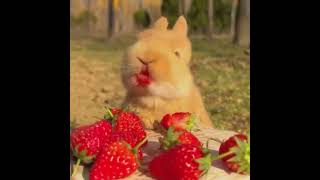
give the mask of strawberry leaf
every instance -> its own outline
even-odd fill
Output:
[[[238,146],[236,146],[230,149],[230,153],[231,152],[235,154],[236,155],[228,160],[228,161],[238,163],[239,165],[238,173],[250,173],[250,145],[248,140],[248,142],[239,140],[238,138],[235,138],[235,142],[236,141]]]
[[[77,159],[81,158],[79,154],[79,145],[77,145],[73,148],[72,149],[73,154]]]
[[[199,162],[199,166],[198,169],[203,172],[201,173],[200,177],[207,173],[209,170],[211,166],[212,161],[211,159],[211,155],[210,153],[205,156],[201,158],[195,160],[198,164]]]
[[[109,107],[105,107],[105,108],[107,112],[104,116],[104,119],[110,122],[113,128],[116,124],[117,118],[118,115],[114,115]]]
[[[73,150],[73,154],[76,158],[81,160],[83,162],[87,164],[91,163],[96,156],[94,155],[89,156],[87,155],[87,151],[88,150],[84,149],[83,150],[79,152],[79,145],[77,145]]]
[[[96,156],[94,155],[90,156],[86,156],[82,158],[82,162],[83,162],[87,164],[91,163]]]
[[[186,123],[186,129],[190,131],[194,128],[195,124],[195,123],[197,119],[195,114],[191,114],[189,117],[189,118]]]
[[[167,150],[181,143],[178,140],[178,138],[179,134],[175,132],[174,128],[171,126],[170,126],[165,137],[163,138],[159,138],[159,139],[161,146],[162,149]]]
[[[87,152],[87,150],[85,149],[81,151],[79,155],[82,159],[83,158],[86,156]]]

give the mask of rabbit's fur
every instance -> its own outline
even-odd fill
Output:
[[[127,94],[123,106],[138,113],[147,129],[153,129],[155,122],[159,122],[164,115],[168,113],[181,112],[190,112],[198,115],[200,123],[199,125],[203,127],[211,127],[212,123],[204,107],[200,93],[193,81],[193,77],[190,71],[189,64],[191,57],[191,44],[187,36],[187,24],[184,17],[180,16],[172,29],[167,29],[168,23],[166,18],[162,17],[156,21],[153,27],[142,32],[138,36],[138,41],[130,47],[129,47],[124,56],[122,67],[122,81],[127,90]],[[142,61],[147,63],[150,76],[152,80],[150,84],[146,86],[139,86],[135,75],[140,72],[143,65]]]

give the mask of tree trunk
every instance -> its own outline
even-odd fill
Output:
[[[87,4],[88,2],[87,9],[88,7],[88,12],[87,17],[88,15],[87,20],[87,32],[90,33],[91,31],[91,23],[92,25],[91,18],[91,0],[88,0]]]
[[[88,3],[84,1],[78,0],[71,0],[70,3],[70,22],[73,19],[78,19],[82,14],[82,13],[87,11],[88,9]],[[73,30],[80,31],[78,32],[85,31],[86,33],[87,29],[87,22],[84,23],[86,24],[78,24],[78,23],[74,21],[69,24],[73,26],[71,27],[69,27]],[[74,23],[76,24],[71,24]]]
[[[212,34],[214,29],[214,9],[213,0],[208,0],[208,35],[210,38]]]
[[[249,5],[250,1],[248,0],[239,0],[239,5],[237,9],[238,9],[237,11],[235,31],[234,42],[235,43],[241,46],[249,47],[250,41],[250,24],[249,9],[247,9],[251,6]]]
[[[87,10],[87,3],[83,1],[79,0],[71,0],[70,3],[70,15],[76,17],[77,17],[83,12]]]
[[[91,32],[97,34],[106,34],[108,31],[109,21],[108,17],[109,5],[108,0],[92,0],[91,4],[91,8],[90,10],[91,14],[95,17],[95,22],[91,24]]]
[[[161,15],[161,10],[162,0],[144,0],[143,2],[142,9],[145,9],[148,13],[150,17],[151,24],[153,24]],[[180,0],[177,2],[180,3]],[[179,7],[180,9],[180,6]]]
[[[179,15],[183,15],[184,13],[184,5],[182,4],[184,4],[183,0],[178,0],[178,9]]]
[[[134,17],[134,13],[138,10],[139,4],[139,2],[135,0],[136,1],[132,0],[128,1],[129,0],[123,0],[119,1],[121,2],[120,8],[122,17],[121,26],[121,32],[134,32],[135,28]]]
[[[108,0],[108,8],[106,16],[108,24],[107,37],[108,38],[112,36],[113,30],[113,2],[112,0]]]
[[[232,4],[231,17],[230,33],[231,37],[234,37],[236,24],[236,19],[237,7],[239,3],[237,2],[240,0],[233,0]]]
[[[185,17],[187,15],[190,9],[192,4],[192,0],[184,0],[184,10],[183,10]]]
[[[120,15],[119,0],[112,0],[112,31],[111,36],[113,36],[117,34],[118,32],[119,34],[120,28]]]

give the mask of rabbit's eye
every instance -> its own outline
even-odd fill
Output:
[[[180,57],[180,53],[177,51],[175,51],[174,53],[179,59]]]

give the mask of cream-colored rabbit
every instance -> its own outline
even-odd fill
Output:
[[[205,109],[198,89],[193,81],[193,77],[190,71],[189,64],[191,57],[191,44],[187,36],[187,24],[184,17],[180,16],[171,31],[167,29],[168,23],[166,18],[162,17],[156,21],[153,27],[142,32],[138,36],[138,41],[129,48],[125,54],[122,66],[122,80],[127,90],[127,94],[123,106],[139,114],[143,121],[146,129],[152,129],[156,121],[160,121],[163,116],[168,113],[181,112],[188,112],[195,113],[200,118],[200,127],[211,127],[212,123]]]

